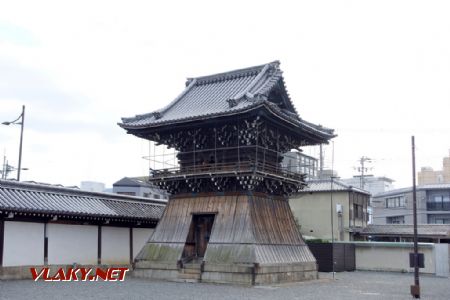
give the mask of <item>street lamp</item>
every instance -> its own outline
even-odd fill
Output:
[[[22,112],[20,116],[16,119],[14,121],[8,122],[2,122],[2,124],[8,126],[12,124],[19,125],[21,125],[20,144],[19,147],[19,156],[17,172],[17,181],[20,181],[21,164],[22,156],[22,152],[23,132],[24,125],[25,111],[25,105],[22,105]],[[20,121],[20,122],[17,121],[21,120]]]

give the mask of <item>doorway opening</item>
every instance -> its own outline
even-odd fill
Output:
[[[214,221],[215,217],[215,214],[193,214],[192,219],[190,226],[189,231],[183,253],[183,261],[187,262],[193,260],[202,260],[205,254],[211,234]]]

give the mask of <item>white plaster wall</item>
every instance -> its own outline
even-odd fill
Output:
[[[104,226],[102,229],[102,240],[101,263],[104,264],[130,264],[130,243],[129,228],[111,227]]]
[[[149,239],[152,234],[153,234],[154,230],[153,228],[133,228],[133,258],[136,258],[137,254],[138,254]]]
[[[439,276],[448,277],[450,274],[449,266],[450,267],[449,261],[450,255],[449,251],[450,249],[450,245],[448,244],[435,244],[436,264],[436,275]]]
[[[80,264],[97,264],[97,256],[98,230],[98,226],[84,225],[49,224],[47,228],[48,246],[48,264],[71,264],[75,263]]]
[[[400,243],[378,242],[355,242],[355,250],[356,270],[363,270],[385,271],[406,272],[412,272],[415,270],[409,267],[409,253],[413,251],[413,243]],[[434,244],[428,244],[424,243],[419,245],[418,249],[420,253],[424,253],[425,259],[425,268],[421,268],[418,270],[422,273],[436,274],[436,264],[434,248]]]
[[[44,265],[44,224],[41,223],[6,221],[4,223],[4,243],[3,266],[16,266],[39,265]]]

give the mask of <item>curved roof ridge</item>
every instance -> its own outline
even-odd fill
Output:
[[[254,97],[252,96],[254,95],[250,93],[250,91],[262,78],[265,74],[269,68],[269,65],[271,64],[266,64],[261,70],[259,73],[251,82],[245,89],[233,97],[234,100],[238,100],[245,96],[247,96],[250,98]]]
[[[191,82],[192,80],[196,79],[198,85],[206,84],[224,80],[237,78],[239,77],[255,75],[261,72],[262,69],[267,66],[277,66],[281,63],[277,60],[266,64],[239,69],[232,70],[225,72],[218,73],[209,75],[190,78],[187,79],[187,84]]]

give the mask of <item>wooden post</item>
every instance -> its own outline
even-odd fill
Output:
[[[133,251],[133,229],[131,226],[129,229],[130,233],[129,231],[129,241],[130,257],[130,263],[132,266],[134,258]]]
[[[48,265],[48,233],[48,222],[44,223],[44,265]]]
[[[102,226],[100,225],[98,225],[98,240],[97,262],[99,266],[101,264],[101,260],[102,242]]]
[[[3,252],[4,246],[4,221],[2,220],[0,220],[0,268],[3,264]]]

